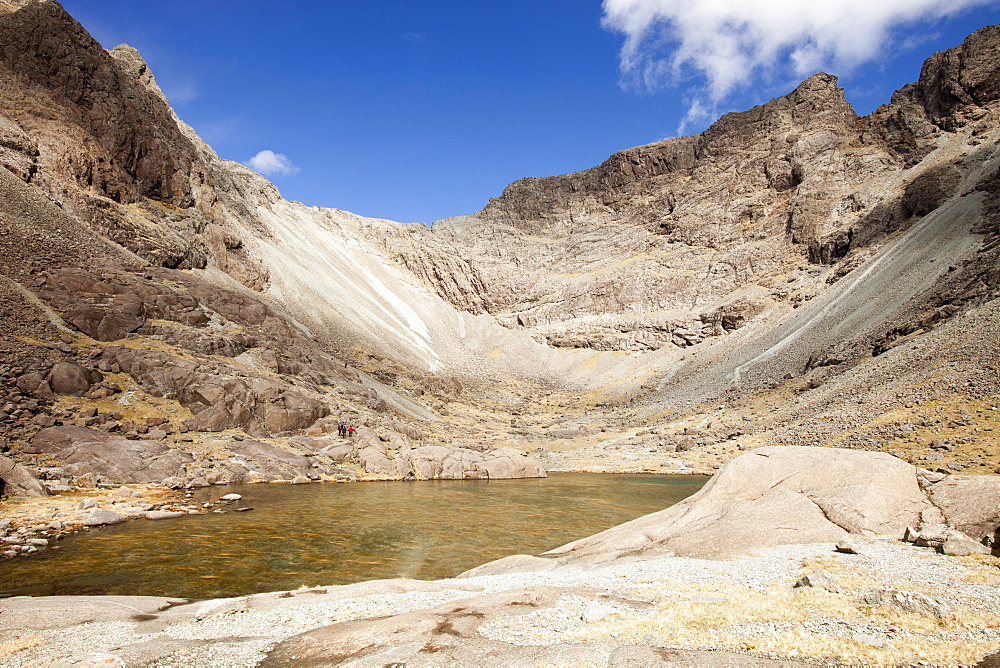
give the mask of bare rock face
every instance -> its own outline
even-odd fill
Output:
[[[876,144],[863,145],[858,136],[858,120],[832,76],[817,73],[788,95],[745,112],[728,114],[699,136],[673,139],[617,153],[597,168],[563,176],[525,179],[512,184],[476,216],[437,222],[434,236],[466,258],[471,248],[486,292],[481,304],[508,326],[528,328],[551,345],[616,350],[641,350],[672,345],[683,347],[741,327],[774,299],[767,278],[798,266],[807,255],[824,258],[822,239],[837,234],[846,209],[837,200],[878,174],[899,167],[897,159]],[[719,327],[713,314],[729,307],[729,328]],[[744,289],[742,309],[731,296]],[[450,290],[438,289],[447,299]]]
[[[118,347],[108,347],[102,356],[106,364],[119,368],[132,376],[147,391],[154,395],[177,399],[195,415],[184,423],[189,429],[201,431],[222,431],[232,428],[242,428],[252,435],[267,436],[306,428],[329,413],[329,408],[319,397],[305,390],[296,388],[284,381],[271,378],[232,366],[220,364],[201,364],[158,351],[139,351]]]
[[[159,482],[166,478],[183,474],[185,467],[194,459],[189,453],[169,447],[160,441],[142,440],[129,440],[96,430],[79,427],[60,426],[43,429],[33,439],[30,448],[32,452],[49,454],[58,461],[65,472],[73,476],[92,474],[108,482],[127,483]]]
[[[369,475],[392,479],[432,480],[437,479],[467,480],[472,479],[501,479],[546,477],[546,472],[539,463],[513,448],[503,448],[480,451],[460,447],[454,448],[437,445],[420,445],[412,448],[405,435],[392,431],[380,436],[372,429],[363,427],[358,429],[354,438],[343,444],[333,443],[318,451],[336,462],[358,462]]]
[[[981,126],[995,109],[1000,85],[994,59],[1000,36],[995,25],[974,33],[960,47],[934,55],[925,64],[919,81],[898,91],[892,101],[866,118],[858,118],[830,74],[815,74],[789,94],[744,112],[726,114],[701,135],[668,140],[619,152],[597,167],[572,174],[515,181],[476,215],[438,221],[426,243],[436,248],[416,261],[404,242],[392,247],[398,259],[453,305],[476,312],[484,309],[508,327],[528,330],[539,340],[559,347],[587,347],[602,350],[645,350],[671,346],[684,347],[734,331],[772,305],[787,302],[796,306],[813,295],[782,287],[813,264],[830,265],[885,241],[960,192],[962,178],[974,164],[917,164],[942,143],[943,136]],[[733,311],[729,328],[711,326],[712,314],[736,298],[747,306]],[[466,271],[441,258],[457,256],[471,261],[476,280],[465,280]]]
[[[243,476],[229,477],[231,482],[251,482],[253,472],[267,480],[290,480],[310,470],[310,462],[307,458],[266,443],[250,440],[228,442],[227,449],[234,455],[227,466],[232,470],[236,467],[242,467],[247,471]]]
[[[657,555],[670,554],[706,558],[725,558],[764,546],[816,542],[837,542],[851,534],[888,534],[902,539],[907,527],[918,524],[921,511],[931,506],[918,486],[915,467],[887,454],[825,448],[775,446],[757,449],[728,463],[702,490],[674,506],[548,552],[547,556],[601,562],[627,555]]]
[[[174,115],[144,60],[134,48],[122,44],[107,52],[56,2],[19,2],[0,8],[0,97],[0,163],[22,179],[43,189],[66,210],[86,222],[94,231],[155,265],[177,268],[202,268],[213,265],[253,289],[264,289],[269,278],[266,267],[242,248],[241,232],[247,224],[261,230],[255,211],[257,204],[277,197],[275,189],[247,169],[224,162]]]
[[[85,130],[96,151],[87,159],[53,165],[83,185],[95,187],[115,201],[131,203],[144,195],[182,207],[191,205],[191,189],[188,175],[195,158],[194,148],[178,129],[162,96],[152,94],[136,80],[125,75],[106,51],[55,2],[29,3],[17,11],[0,15],[0,48],[7,77],[39,86],[49,108]]]
[[[48,496],[49,492],[24,466],[4,456],[0,456],[0,495],[35,497]]]

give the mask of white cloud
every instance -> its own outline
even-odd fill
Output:
[[[825,68],[842,73],[881,54],[890,42],[891,30],[905,25],[940,18],[974,6],[990,4],[993,0],[715,0],[603,0],[603,26],[626,37],[619,56],[624,86],[653,91],[668,85],[693,82],[712,106],[761,75],[768,77],[795,75],[802,78]],[[698,100],[694,116],[703,113],[706,105]]]
[[[295,175],[300,170],[285,155],[268,150],[262,150],[248,160],[245,164],[264,176],[270,177],[276,175]]]

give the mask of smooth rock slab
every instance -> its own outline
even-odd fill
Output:
[[[701,558],[724,558],[739,555],[756,548],[786,544],[840,541],[852,534],[888,534],[902,538],[908,526],[918,525],[921,511],[931,506],[918,485],[915,467],[888,454],[832,448],[793,446],[771,446],[754,450],[729,462],[699,492],[671,507],[545,553],[565,559],[603,562],[626,556],[673,554]]]
[[[184,516],[186,513],[178,511],[153,510],[145,512],[144,517],[150,520],[155,520],[170,519]]]
[[[942,511],[948,524],[964,532],[974,539],[979,539],[994,532],[1000,525],[1000,477],[985,475],[951,475],[929,487],[931,501]]]

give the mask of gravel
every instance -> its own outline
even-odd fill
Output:
[[[876,540],[864,544],[861,555],[836,554],[832,543],[768,548],[738,559],[723,561],[668,557],[591,567],[567,566],[541,573],[512,573],[432,582],[396,581],[291,592],[277,592],[201,603],[196,611],[171,622],[169,611],[163,613],[160,628],[141,627],[142,621],[91,622],[56,630],[17,629],[0,632],[0,664],[13,667],[79,661],[97,653],[113,656],[131,655],[138,642],[192,641],[145,666],[245,666],[258,664],[275,643],[304,631],[347,620],[368,619],[428,608],[471,596],[535,586],[590,587],[609,595],[599,606],[576,594],[561,596],[554,606],[522,615],[503,615],[480,626],[482,636],[523,646],[577,642],[571,635],[592,626],[582,620],[591,613],[594,628],[621,613],[640,617],[657,609],[669,597],[671,605],[722,604],[739,596],[739,592],[787,592],[809,566],[802,562],[821,559],[838,589],[833,590],[858,599],[873,587],[913,591],[938,598],[954,609],[1000,615],[1000,589],[988,575],[996,566],[969,558],[948,557],[898,541]],[[786,630],[844,639],[875,648],[904,646],[910,638],[927,637],[926,631],[911,630],[874,618],[841,618],[833,614],[801,622],[745,620],[719,630],[736,637],[765,637]],[[994,628],[941,630],[932,636],[937,640],[960,643],[972,640],[1000,642],[1000,633]],[[35,637],[42,643],[4,657],[5,642]],[[597,656],[605,655],[618,634],[613,630],[605,637],[588,641]],[[709,638],[694,643],[701,648],[713,648]],[[869,584],[851,590],[852,578]],[[372,595],[372,587],[384,589]]]

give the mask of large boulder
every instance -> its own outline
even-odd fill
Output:
[[[194,414],[183,423],[191,431],[223,431],[233,428],[242,428],[253,436],[262,437],[307,428],[330,411],[321,396],[293,386],[281,380],[262,376],[243,368],[225,364],[200,363],[153,350],[136,350],[115,346],[104,349],[102,362],[130,374],[148,392],[156,396],[175,398]]]
[[[669,508],[550,551],[545,555],[594,562],[612,560],[627,555],[675,555],[704,558],[727,558],[766,546],[838,541],[851,534],[885,534],[902,539],[907,526],[918,525],[921,511],[930,507],[917,482],[916,469],[908,463],[885,453],[802,446],[774,446],[757,449],[731,461],[698,493]]]
[[[17,462],[6,457],[0,456],[0,495],[5,495],[35,497],[48,496],[48,490],[23,466]]]
[[[1000,477],[981,475],[950,475],[929,487],[930,501],[942,511],[947,524],[977,539],[993,534],[1000,524]]]
[[[48,378],[49,387],[56,394],[72,396],[82,396],[96,383],[100,382],[103,378],[101,372],[95,369],[89,369],[73,362],[62,361],[53,365]]]

